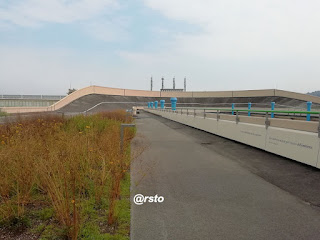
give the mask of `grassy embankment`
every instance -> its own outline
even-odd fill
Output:
[[[8,238],[37,239],[129,239],[130,221],[130,176],[128,172],[130,165],[130,140],[134,137],[135,129],[126,129],[124,153],[120,153],[120,124],[124,122],[132,122],[132,117],[127,118],[124,112],[117,111],[89,116],[78,116],[68,119],[60,117],[41,117],[12,124],[0,125],[0,234]]]

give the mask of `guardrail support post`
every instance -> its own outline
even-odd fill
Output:
[[[188,108],[187,110],[187,117],[188,115]]]
[[[196,110],[194,108],[194,117],[196,117]]]
[[[120,151],[121,155],[123,153],[124,137],[124,128],[127,127],[135,127],[135,124],[121,124],[120,135]]]
[[[270,122],[268,112],[266,112],[265,125],[265,126],[267,130],[270,125]]]
[[[318,138],[320,138],[320,113],[319,115],[319,119],[318,132]]]
[[[206,117],[206,110],[204,108],[204,120]]]
[[[232,115],[234,115],[234,111],[235,105],[236,104],[232,103]]]
[[[182,107],[181,109],[181,116],[182,114]]]
[[[307,111],[310,112],[311,110],[312,103],[313,102],[309,101],[307,103]],[[310,114],[307,114],[307,121],[310,121],[311,119],[311,118]]]
[[[236,111],[236,124],[238,124],[240,120],[239,117],[238,111]]]
[[[275,102],[271,102],[271,110],[274,111],[275,109]],[[271,113],[271,118],[274,118],[274,112]]]
[[[250,101],[248,104],[248,110],[252,109],[251,108],[252,103]],[[249,110],[248,112],[248,116],[251,116],[251,112]]]
[[[220,110],[217,110],[217,121],[219,121],[220,117]]]

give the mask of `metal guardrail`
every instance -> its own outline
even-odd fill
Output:
[[[243,109],[236,109],[214,108],[176,108],[176,110],[172,110],[171,108],[165,108],[163,109],[159,108],[155,110],[175,113],[176,114],[184,114],[182,110],[186,110],[186,115],[188,116],[192,112],[193,117],[197,117],[197,110],[203,110],[203,115],[202,115],[204,119],[206,118],[208,113],[207,110],[211,111],[215,111],[217,121],[219,121],[221,117],[220,115],[225,113],[223,112],[229,112],[236,116],[235,119],[237,125],[240,121],[239,112],[258,113],[264,113],[265,115],[265,126],[267,130],[270,125],[270,120],[271,115],[269,115],[269,113],[273,113],[294,114],[304,114],[308,116],[309,114],[312,115],[317,115],[319,124],[318,125],[318,136],[320,139],[320,112],[318,111],[292,111],[270,110],[265,110]],[[153,109],[155,108],[150,108]],[[296,120],[291,120],[294,121]]]
[[[313,115],[315,114],[319,115],[320,113],[320,111],[296,111],[278,110],[268,110],[250,109],[237,109],[219,108],[210,108],[192,107],[178,107],[175,109],[184,110],[205,110],[203,111],[210,110],[218,111],[223,112],[221,111],[228,112],[246,112],[269,113],[279,113],[298,114],[309,114]],[[170,107],[166,107],[165,110],[170,110],[172,109]],[[164,109],[159,108],[156,110],[164,110]]]
[[[60,100],[65,97],[67,96],[65,95],[8,95],[2,94],[1,96],[0,94],[0,99],[4,99],[21,100]]]
[[[320,112],[316,111],[295,111],[277,110],[264,110],[246,109],[236,109],[218,108],[176,108],[179,109],[187,109],[204,110],[210,110],[230,112],[250,112],[267,113],[279,113],[304,114],[320,114]]]
[[[192,103],[194,102],[187,103],[182,103],[181,102],[176,104],[181,107],[176,107],[178,108],[183,108],[182,106],[185,105],[198,105],[199,107],[203,106],[203,108],[220,107],[222,107],[230,105],[230,103]],[[299,111],[302,110],[302,111],[306,108],[294,106],[291,105],[277,104],[277,108],[287,109],[291,109]],[[251,102],[252,106],[261,107],[259,106],[266,108],[270,107],[270,103],[259,103]],[[241,102],[239,103],[233,103],[235,107],[236,106],[243,107],[243,106],[247,106],[249,104],[246,102]],[[320,109],[318,105],[314,105],[316,109]],[[167,105],[171,105],[171,103],[164,103]]]

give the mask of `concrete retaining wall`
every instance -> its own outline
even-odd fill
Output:
[[[241,122],[237,123],[234,121],[220,119],[218,122],[217,119],[189,116],[176,113],[160,111],[158,110],[146,109],[144,110],[171,120],[193,127],[221,136],[233,140],[277,154],[302,163],[310,165],[314,167],[320,168],[320,139],[317,133],[269,126],[268,129],[263,125]]]

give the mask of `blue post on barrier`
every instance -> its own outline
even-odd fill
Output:
[[[271,109],[272,111],[275,110],[275,102],[271,102]],[[271,118],[274,118],[274,112],[271,113]]]
[[[155,101],[154,104],[156,110],[158,107],[158,101]]]
[[[234,111],[233,111],[235,107],[235,105],[236,104],[232,103],[232,115],[234,115]]]
[[[148,108],[150,108],[150,102],[148,102]]]
[[[176,111],[176,108],[177,98],[173,97],[170,99],[171,103],[171,109],[174,111]]]
[[[165,100],[160,100],[160,104],[162,110],[163,109],[165,108]]]
[[[252,110],[251,109],[251,107],[252,103],[250,101],[248,104],[248,110]],[[251,116],[251,112],[249,111],[248,112],[248,116]]]
[[[150,108],[153,108],[153,102],[150,102]]]
[[[310,112],[311,111],[312,103],[313,102],[309,101],[307,103],[307,111]],[[307,121],[310,121],[311,119],[311,118],[310,114],[307,114]]]

